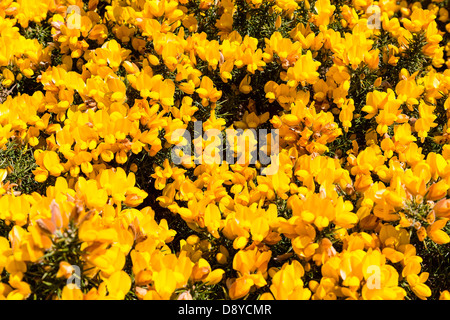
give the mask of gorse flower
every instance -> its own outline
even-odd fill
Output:
[[[9,0],[0,2],[0,299],[120,300],[215,299],[307,300],[346,299],[450,299],[442,274],[448,272],[450,196],[450,61],[448,0],[429,2],[355,0],[347,3],[333,1],[249,0],[198,1],[148,0],[117,1]]]

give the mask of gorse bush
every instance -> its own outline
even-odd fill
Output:
[[[450,299],[450,120],[450,25],[448,0],[414,2],[389,0],[317,1],[273,0],[7,0],[0,3],[0,299],[314,299]],[[227,129],[260,132],[256,144],[239,145],[227,136]],[[250,145],[260,154],[270,156],[270,162],[252,161],[247,151]],[[232,158],[211,161],[229,151]],[[191,140],[179,135],[180,130],[195,137]]]

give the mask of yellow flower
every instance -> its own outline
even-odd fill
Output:
[[[304,274],[304,270],[302,266],[298,261],[295,260],[291,263],[287,263],[283,264],[282,268],[273,275],[272,280],[272,285],[270,286],[270,290],[276,300],[309,300],[311,293],[310,289],[304,288],[304,284],[301,278]]]
[[[208,275],[204,280],[203,278],[203,283],[207,284],[208,285],[214,285],[220,282],[222,279],[225,272],[223,269],[216,269],[211,272]]]
[[[39,168],[33,171],[36,181],[42,182],[46,180],[49,174],[56,176],[60,176],[64,169],[63,165],[60,162],[60,160],[56,152],[52,151],[48,151],[36,150],[34,154],[36,162],[39,166]]]
[[[246,75],[242,80],[240,83],[239,87],[239,91],[245,94],[249,94],[252,90],[252,88],[250,85],[251,79],[250,75]]]
[[[426,298],[431,296],[432,292],[428,286],[423,283],[427,281],[429,274],[426,272],[422,272],[419,276],[415,274],[411,274],[407,276],[407,280],[409,285],[411,289],[416,295],[418,297],[423,300],[426,300]]]
[[[79,288],[74,284],[68,284],[63,288],[61,296],[61,300],[83,300],[84,296],[80,288]]]
[[[249,114],[249,112],[245,111],[241,121],[234,122],[234,126],[240,129],[254,129],[258,127],[260,125],[266,122],[269,118],[269,113],[267,112],[263,114],[258,116],[253,112]]]
[[[12,253],[9,242],[6,238],[2,237],[0,239],[0,271],[4,271],[3,270],[6,265],[8,256]]]
[[[218,91],[214,86],[213,82],[209,77],[205,76],[203,76],[200,84],[200,88],[196,89],[196,91],[202,100],[202,105],[205,106],[209,105],[209,102],[215,103],[222,95],[222,91]]]
[[[426,198],[430,200],[436,201],[441,199],[447,195],[447,191],[449,187],[445,180],[441,180],[438,182],[433,184],[428,188]]]
[[[303,55],[296,61],[294,66],[289,68],[287,71],[287,76],[290,81],[288,84],[294,88],[299,81],[303,85],[306,83],[312,84],[319,79],[319,75],[317,71],[318,67],[322,64],[318,61],[313,60],[311,51],[308,50],[305,55]]]
[[[450,294],[448,290],[443,290],[445,291],[442,291],[440,295],[439,300],[450,300]]]
[[[10,70],[6,68],[4,69],[3,70],[3,79],[1,83],[2,85],[3,86],[7,88],[11,86],[14,83],[15,79],[14,75],[11,70]]]
[[[420,8],[415,8],[412,13],[408,20],[405,18],[401,20],[401,21],[406,29],[412,32],[418,32],[421,30],[425,30],[428,25],[436,18],[436,16],[428,10],[424,10]]]
[[[419,111],[420,117],[415,123],[415,129],[418,133],[418,135],[423,143],[425,139],[428,135],[428,131],[432,128],[437,126],[437,123],[434,123],[434,120],[438,117],[433,114],[435,108],[431,105],[427,105],[426,103],[422,102],[419,105]]]
[[[126,272],[122,271],[118,271],[114,273],[109,277],[105,280],[107,289],[108,290],[108,294],[107,298],[110,298],[119,300],[123,300],[131,288],[131,280],[129,276]]]
[[[427,227],[427,234],[430,238],[432,240],[436,243],[439,244],[445,244],[450,242],[450,237],[446,232],[442,230],[445,226],[447,223],[448,219],[444,218],[445,219],[440,219],[433,223],[431,226]]]
[[[336,8],[336,6],[332,5],[331,4],[329,0],[320,0],[315,4],[315,8],[318,15],[314,15],[314,22],[316,26],[320,26],[322,25],[326,26],[329,25],[331,16],[332,16]]]

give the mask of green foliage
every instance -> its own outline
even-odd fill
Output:
[[[450,244],[442,245],[438,245],[428,238],[426,238],[423,242],[419,240],[416,233],[412,231],[411,236],[411,244],[413,244],[423,260],[422,263],[422,272],[429,272],[429,277],[426,283],[432,290],[432,296],[428,298],[431,300],[438,300],[441,292],[448,289],[450,286]],[[450,226],[447,225],[443,230],[443,231],[450,235]],[[413,294],[407,295],[418,301],[418,298]]]
[[[77,227],[70,221],[68,228],[62,233],[57,231],[53,241],[53,245],[41,259],[38,263],[32,264],[24,275],[24,280],[34,289],[28,300],[45,300],[61,296],[62,290],[68,280],[72,283],[76,283],[77,273],[73,273],[72,278],[66,279],[63,277],[56,277],[62,261],[79,267],[81,275],[79,279],[80,288],[83,292],[87,292],[91,287],[97,287],[102,282],[98,274],[91,278],[86,276],[87,270],[84,269],[85,262],[83,260],[85,252],[81,248],[82,242],[78,239]]]
[[[29,194],[35,191],[41,192],[45,190],[45,185],[38,183],[34,178],[32,172],[37,166],[33,154],[33,149],[24,145],[19,144],[11,140],[5,147],[7,148],[0,150],[0,169],[13,168],[5,180],[18,185],[14,190]]]

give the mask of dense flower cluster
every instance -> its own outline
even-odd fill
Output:
[[[430,247],[448,249],[450,209],[450,40],[449,0],[413,2],[389,0],[317,1],[275,0],[5,0],[0,2],[0,146],[3,150],[0,173],[0,299],[325,299],[450,299],[448,274],[444,274],[444,288],[427,284],[431,272],[422,257]],[[175,134],[179,129],[194,133],[194,123],[201,123],[201,130],[266,129],[268,142],[276,139],[270,129],[278,131],[277,145],[256,146],[268,155],[277,151],[270,164],[250,161],[242,148],[215,144],[211,136],[201,135],[194,141],[185,141]],[[26,174],[32,178],[31,190],[24,191],[25,178],[16,178],[23,165],[20,157],[6,159],[8,152],[16,150],[33,161]],[[171,153],[180,143],[191,143],[196,155],[182,154],[183,162],[174,163]],[[218,153],[231,147],[235,161],[207,161],[211,151]]]

